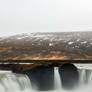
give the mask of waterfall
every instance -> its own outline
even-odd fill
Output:
[[[89,76],[90,74],[88,82],[91,83],[92,81],[92,70],[90,71],[89,72]]]
[[[13,92],[11,91],[16,92],[39,92],[41,91],[33,90],[31,84],[29,77],[26,76],[28,75],[21,74],[17,74],[10,72],[12,73],[0,73],[0,92]],[[80,78],[79,86],[73,90],[70,91],[73,92],[82,92],[80,91],[88,92],[92,91],[92,86],[91,88],[92,82],[92,70],[86,69],[79,69],[79,76],[80,74],[79,80]],[[58,69],[58,67],[55,67],[54,70],[54,90],[50,91],[45,91],[48,92],[62,92],[60,91],[65,92],[69,92],[69,91],[62,88],[62,84],[61,82],[63,81],[61,81]]]
[[[7,92],[5,91],[9,92],[13,92],[11,91],[16,92],[22,92],[20,91],[24,92],[27,92],[31,90],[32,90],[31,85],[29,78],[25,75],[16,74],[10,73],[8,74],[0,74],[0,92]]]
[[[22,89],[32,89],[30,80],[27,75],[24,76],[23,74],[22,76],[18,78],[18,82],[20,83]]]
[[[78,90],[77,91],[80,91],[80,89],[82,89],[82,86],[85,90],[84,91],[87,92],[89,89],[91,90],[91,87],[90,86],[92,85],[92,70],[89,70],[89,69],[79,69],[79,88],[77,86]],[[55,90],[61,90],[64,91],[62,87],[62,83],[61,83],[60,75],[59,76],[58,67],[56,67],[54,68],[54,85],[55,85]],[[85,87],[86,86],[86,87]],[[76,89],[75,90],[76,90]],[[86,91],[87,90],[87,91]]]
[[[58,71],[58,67],[55,67],[54,70],[54,83],[55,87],[54,85],[55,89],[56,90],[60,90],[62,86],[61,83],[61,81],[60,76]]]
[[[79,69],[80,79],[80,84],[81,86],[85,85],[92,84],[92,70],[84,69]]]
[[[80,78],[79,79],[81,85],[84,85],[86,80],[86,70],[85,69],[82,69],[80,70],[79,71]]]

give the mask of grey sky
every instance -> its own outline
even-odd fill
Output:
[[[13,35],[13,34],[29,32],[50,32],[73,31],[92,31],[92,0],[0,0],[0,36]]]

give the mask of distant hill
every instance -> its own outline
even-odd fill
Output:
[[[92,58],[92,32],[56,32],[52,33],[29,33],[17,35],[12,36],[3,38],[0,38],[0,59],[3,60],[10,60],[8,59],[17,60],[44,60],[42,59],[51,60],[57,60],[55,59],[64,60],[91,60]]]

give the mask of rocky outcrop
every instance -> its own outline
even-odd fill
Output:
[[[78,84],[79,80],[79,74],[78,69],[72,64],[67,64],[69,63],[62,65],[63,66],[59,68],[59,72],[61,80],[62,86],[64,89],[69,89],[67,90],[75,88]]]
[[[29,77],[33,88],[41,91],[53,90],[54,88],[54,68],[52,67],[46,67],[40,66],[42,67],[38,67],[36,68],[25,72],[28,76]]]

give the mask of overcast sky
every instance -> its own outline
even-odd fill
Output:
[[[67,32],[74,31],[92,31],[92,0],[0,0],[0,36],[14,35],[15,34],[29,32],[54,32],[69,31]]]

